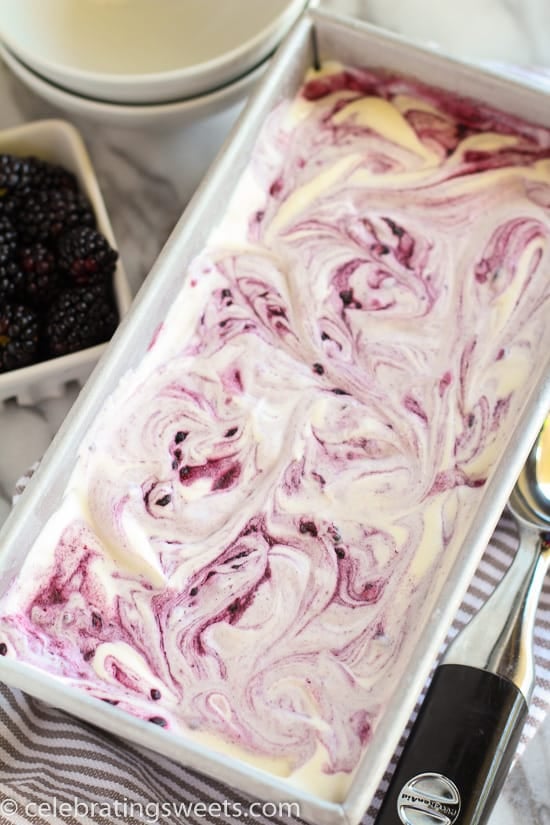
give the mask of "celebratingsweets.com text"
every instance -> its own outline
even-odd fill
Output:
[[[0,822],[11,821],[16,817],[57,821],[61,818],[88,818],[97,824],[136,820],[147,825],[161,825],[166,821],[178,821],[185,823],[192,819],[203,819],[207,822],[218,819],[222,822],[230,818],[252,821],[260,818],[273,819],[271,818],[286,819],[300,818],[300,806],[298,802],[253,802],[246,804],[231,800],[200,802],[170,801],[146,802],[134,801],[126,797],[111,801],[89,801],[77,797],[60,799],[54,796],[47,800],[35,801],[22,801],[14,797],[5,797],[0,798]]]

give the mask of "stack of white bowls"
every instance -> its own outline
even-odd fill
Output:
[[[24,84],[58,108],[70,114],[113,125],[159,129],[186,124],[233,108],[243,102],[261,74],[270,55],[307,4],[306,0],[0,0],[0,52],[5,62]]]

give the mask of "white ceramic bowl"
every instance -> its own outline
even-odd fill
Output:
[[[61,164],[75,174],[82,190],[88,196],[95,213],[98,227],[113,247],[117,246],[93,168],[82,139],[76,129],[70,124],[60,120],[42,120],[0,132],[0,152],[22,155],[34,155],[51,162]],[[6,399],[14,397],[22,404],[33,404],[46,397],[57,397],[63,394],[65,383],[75,380],[83,384],[107,345],[101,344],[84,350],[55,358],[30,366],[0,374],[0,404]],[[120,319],[125,314],[131,304],[131,294],[122,263],[119,257],[114,277],[114,291]]]
[[[305,0],[149,0],[0,0],[0,37],[14,55],[34,71],[71,92],[111,102],[126,103],[150,103],[165,102],[199,95],[231,82],[250,71],[272,52],[307,4]]]
[[[176,102],[145,105],[114,103],[93,99],[75,94],[48,81],[32,70],[18,59],[16,55],[0,43],[0,54],[5,63],[21,81],[39,96],[54,106],[69,114],[117,127],[137,127],[155,130],[162,130],[168,127],[177,128],[189,126],[207,117],[230,110],[243,103],[265,69],[268,60],[232,83],[206,94]]]

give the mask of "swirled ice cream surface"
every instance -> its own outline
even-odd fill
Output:
[[[223,219],[187,272],[181,272],[181,289],[141,363],[121,381],[84,441],[61,507],[47,524],[1,604],[0,649],[134,715],[239,756],[331,799],[340,800],[407,663],[413,642],[431,610],[434,582],[446,556],[454,559],[491,472],[505,447],[549,342],[550,131],[403,78],[330,64],[308,77],[295,99],[282,102],[270,115]]]

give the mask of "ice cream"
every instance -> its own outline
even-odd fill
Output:
[[[341,798],[405,665],[427,609],[441,554],[456,553],[493,466],[504,450],[537,368],[537,348],[549,345],[550,132],[409,80],[330,64],[310,75],[295,100],[283,102],[271,114],[225,216],[187,273],[176,301],[151,342],[147,357],[126,375],[98,417],[82,447],[61,508],[50,520],[1,604],[0,652],[19,658],[152,723],[228,750],[333,799]]]

